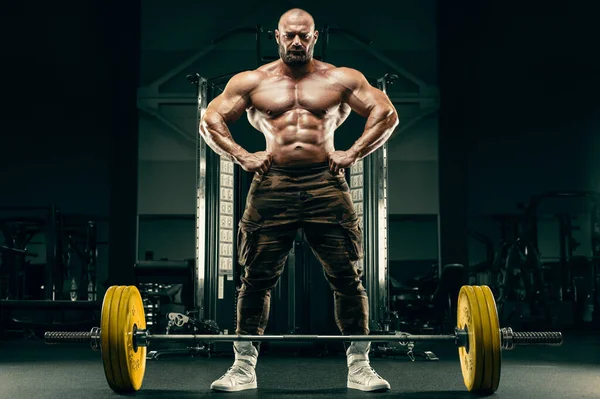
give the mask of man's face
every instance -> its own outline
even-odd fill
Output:
[[[275,33],[278,46],[278,52],[283,62],[291,66],[300,66],[305,64],[312,59],[314,51],[314,47],[318,37],[318,31],[314,30],[312,23],[297,20],[292,23],[288,22],[282,22]]]

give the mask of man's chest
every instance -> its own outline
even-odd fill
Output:
[[[266,81],[258,86],[252,93],[250,97],[253,108],[259,111],[270,115],[279,114],[288,110],[296,108],[302,108],[318,114],[322,113],[326,113],[333,108],[339,106],[343,101],[344,93],[343,89],[334,83],[322,78],[312,78],[300,80],[296,82],[290,80]]]

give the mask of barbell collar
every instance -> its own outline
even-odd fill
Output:
[[[97,327],[93,327],[90,333],[90,343],[92,350],[97,351],[101,350],[101,328]]]
[[[468,351],[468,346],[469,340],[468,333],[466,329],[460,329],[455,327],[455,343],[457,347],[465,347]]]

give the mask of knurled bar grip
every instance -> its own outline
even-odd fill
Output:
[[[92,337],[92,332],[76,332],[64,331],[66,332],[58,331],[51,331],[45,333],[44,337],[46,344],[67,343],[89,343]]]
[[[563,341],[562,332],[515,332],[509,327],[501,329],[502,341],[502,348],[506,350],[511,350],[515,348],[515,346],[522,345],[536,345],[555,346],[562,345]]]

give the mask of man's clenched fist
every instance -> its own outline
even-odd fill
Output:
[[[242,169],[248,172],[258,172],[261,174],[265,174],[269,169],[271,165],[272,161],[272,157],[271,153],[264,151],[259,151],[261,152],[252,153],[241,159],[240,160],[240,165]]]

